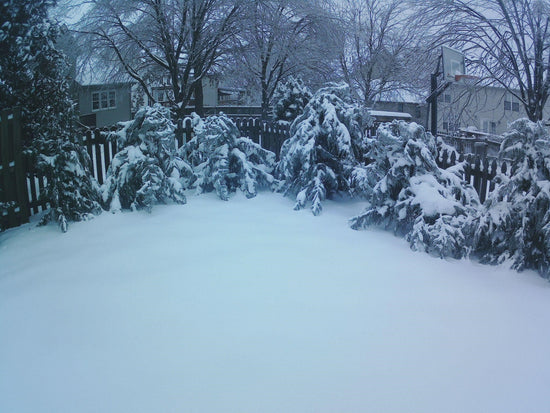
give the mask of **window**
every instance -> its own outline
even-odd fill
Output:
[[[92,110],[99,110],[100,106],[99,105],[99,93],[94,92],[93,94],[92,92]]]
[[[482,123],[482,131],[486,133],[496,134],[496,130],[497,126],[496,122],[488,120],[483,120]]]
[[[444,102],[447,103],[451,103],[451,95],[449,94],[445,94],[444,97]]]
[[[520,111],[520,107],[519,102],[515,102],[511,99],[509,100],[505,100],[504,103],[504,110],[507,111],[519,112]]]
[[[404,112],[404,103],[400,102],[399,104],[398,102],[398,112]]]
[[[449,123],[447,122],[443,122],[443,130],[448,131],[449,129]]]
[[[92,110],[95,111],[116,108],[116,91],[112,90],[108,91],[92,92]]]

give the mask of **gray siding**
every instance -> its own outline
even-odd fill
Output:
[[[412,117],[411,121],[419,124],[426,128],[427,112],[427,104],[423,103],[403,102],[397,102],[379,101],[373,106],[373,110],[387,111],[394,112],[402,112],[410,114]]]
[[[207,77],[203,79],[203,105],[206,107],[214,107],[218,105],[218,82],[214,79]]]
[[[503,88],[495,87],[484,87],[453,84],[442,93],[438,100],[438,131],[453,133],[461,128],[474,127],[480,131],[500,135],[506,131],[510,123],[517,119],[527,117],[523,107],[518,100]],[[548,119],[550,115],[550,109],[547,104],[544,111],[544,119]]]
[[[114,126],[117,122],[131,120],[131,83],[125,83],[123,84],[110,84],[82,86],[78,87],[78,94],[79,112],[80,116],[95,115],[96,121],[96,127]],[[94,110],[92,108],[92,94],[95,92],[105,92],[116,91],[116,106],[113,108],[109,108]]]

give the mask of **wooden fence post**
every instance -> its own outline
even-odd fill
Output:
[[[30,215],[28,197],[25,162],[22,151],[21,132],[20,109],[16,108],[12,110],[2,110],[0,114],[0,181],[3,190],[0,193],[0,201],[9,202],[13,202],[15,205],[8,208],[7,216],[0,216],[0,223],[2,227],[12,227],[20,225],[28,221]]]
[[[96,159],[95,160],[95,166],[97,175],[97,179],[100,185],[102,185],[104,181],[103,178],[102,161],[101,150],[100,146],[103,140],[102,133],[100,129],[94,129],[94,142]]]

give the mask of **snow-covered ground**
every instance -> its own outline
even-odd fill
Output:
[[[490,412],[547,412],[550,408],[550,284],[531,271],[519,274],[501,267],[489,267],[466,261],[446,261],[410,251],[405,241],[377,230],[357,232],[347,228],[347,219],[362,210],[361,203],[326,202],[323,214],[316,218],[308,211],[292,212],[293,202],[278,195],[263,193],[250,201],[239,195],[224,203],[212,195],[190,196],[187,206],[156,206],[152,213],[105,214],[89,222],[75,223],[65,235],[54,226],[39,228],[29,225],[0,234],[0,412],[158,412],[237,413]]]

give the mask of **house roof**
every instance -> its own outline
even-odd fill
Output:
[[[117,88],[125,86],[130,86],[135,82],[108,82],[110,83],[105,83],[91,84],[87,85],[79,84],[79,87],[83,89],[105,89],[106,87],[113,88]]]
[[[369,114],[372,116],[380,118],[391,118],[408,119],[412,119],[412,117],[409,113],[401,112],[384,111],[374,110],[369,110]]]
[[[385,102],[410,103],[425,103],[426,99],[426,94],[422,92],[417,91],[413,91],[406,89],[400,88],[396,88],[398,89],[389,90],[381,93],[377,99],[378,101]]]
[[[110,84],[111,85],[119,85],[131,83],[134,83],[133,79],[125,73],[121,73],[111,66],[110,66],[105,62],[94,60],[93,61],[81,62],[78,65],[79,69],[75,79],[78,84],[82,86],[89,86]]]

